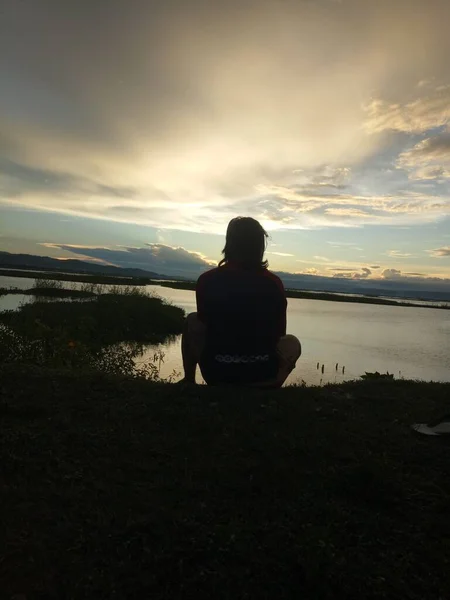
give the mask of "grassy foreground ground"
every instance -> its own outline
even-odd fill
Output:
[[[445,438],[418,438],[408,427],[414,421],[427,421],[448,411],[450,385],[384,381],[315,388],[289,388],[274,392],[182,387],[99,375],[82,377],[56,372],[21,372],[16,369],[3,372],[0,381],[1,538],[0,565],[0,598],[25,600],[102,598],[177,599],[305,598],[318,599],[446,599],[450,597],[450,472],[449,445]]]

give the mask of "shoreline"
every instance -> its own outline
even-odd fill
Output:
[[[394,300],[372,296],[360,296],[356,295],[352,296],[333,292],[319,292],[307,290],[298,290],[286,288],[286,297],[291,298],[353,303],[358,304],[367,304],[391,306],[408,307],[445,310],[450,310],[450,304],[435,305],[419,304],[406,300]],[[195,291],[195,282],[173,281],[175,282],[157,282],[162,287]]]
[[[148,285],[156,285],[176,289],[195,291],[196,282],[177,280],[169,281],[146,278],[122,277],[94,275],[79,273],[62,273],[6,269],[0,271],[0,277],[14,277],[34,279],[45,279],[61,281],[108,285],[121,285],[142,287]],[[306,299],[359,304],[366,304],[390,306],[422,308],[444,310],[450,310],[450,303],[422,304],[416,302],[433,302],[417,300],[418,301],[388,299],[375,296],[357,295],[350,296],[346,294],[322,291],[300,290],[286,288],[286,298]],[[15,294],[33,295],[32,288],[21,290],[17,288],[0,288],[0,296],[8,293]]]

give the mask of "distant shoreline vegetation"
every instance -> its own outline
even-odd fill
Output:
[[[40,273],[47,283],[41,290],[36,284],[33,288],[24,290],[17,288],[0,288],[0,296],[8,294],[19,294],[39,296],[48,296],[65,298],[86,298],[95,296],[98,292],[94,288],[99,285],[135,286],[156,285],[170,288],[194,291],[196,286],[196,281],[174,280],[158,280],[149,278],[131,277],[76,273],[64,273],[16,270],[10,269],[0,269],[0,276],[31,278]],[[445,303],[439,304],[419,304],[415,302],[389,299],[376,296],[350,295],[332,292],[301,290],[286,288],[286,296],[289,298],[306,299],[339,302],[365,304],[406,307],[443,309],[450,310],[450,304]],[[61,282],[75,282],[88,284],[83,290],[69,290],[62,287],[62,285],[53,287],[50,294],[48,292],[50,280]],[[89,291],[89,286],[93,286],[94,291]]]
[[[340,302],[357,303],[393,306],[423,308],[433,308],[450,310],[450,305],[443,304],[441,305],[424,305],[411,302],[393,300],[372,296],[362,296],[356,295],[352,296],[331,292],[321,292],[298,290],[286,288],[286,296],[290,298],[307,299]],[[166,281],[157,283],[161,286],[178,289],[195,290],[196,283],[191,281],[175,281],[173,282]]]
[[[142,286],[152,284],[153,280],[149,278],[131,277],[108,275],[103,275],[84,273],[49,272],[41,270],[0,269],[0,276],[10,277],[27,278],[33,279],[40,276],[46,280],[77,282],[109,285],[125,285]]]

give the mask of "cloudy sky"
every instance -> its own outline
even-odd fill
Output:
[[[227,220],[238,214],[259,218],[272,235],[268,258],[274,270],[363,278],[450,278],[450,35],[450,3],[446,0],[171,0],[160,2],[147,0],[3,0],[0,36],[0,249],[66,258],[73,257],[164,271],[201,269],[219,259]]]

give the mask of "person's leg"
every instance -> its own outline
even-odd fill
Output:
[[[182,336],[182,354],[184,373],[184,377],[183,381],[190,383],[195,383],[196,368],[202,353],[205,340],[205,326],[198,318],[197,313],[192,313],[187,316]]]
[[[277,375],[275,379],[268,380],[263,382],[255,383],[250,387],[256,387],[262,389],[274,389],[282,387],[287,378],[295,367],[297,361],[300,357],[302,352],[301,343],[294,335],[289,334],[280,338],[277,345],[277,352],[279,359],[279,367]]]
[[[277,381],[281,387],[289,375],[295,367],[297,361],[300,357],[302,352],[301,343],[296,336],[288,334],[279,339],[277,347],[277,351],[279,358],[279,369],[277,377]]]

